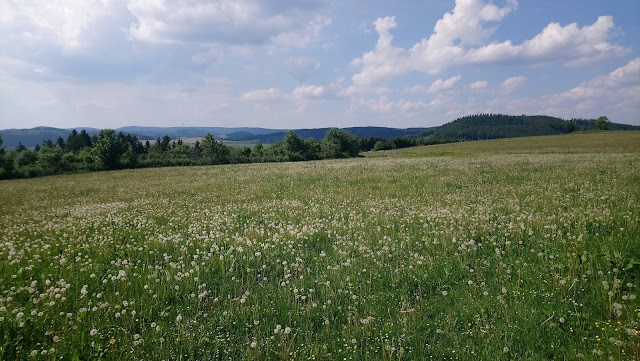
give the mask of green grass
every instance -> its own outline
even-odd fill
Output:
[[[368,154],[366,158],[311,162],[147,169],[82,174],[0,182],[0,359],[250,360],[459,360],[638,359],[640,355],[640,303],[636,297],[640,281],[640,132],[602,132],[556,136],[450,144]]]

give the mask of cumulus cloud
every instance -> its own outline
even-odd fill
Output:
[[[18,36],[20,40],[29,43],[36,43],[52,42],[66,50],[74,50],[82,47],[85,43],[84,39],[91,26],[98,18],[111,14],[113,9],[113,1],[105,0],[51,0],[46,2],[29,0],[22,1],[3,1],[0,5],[0,24],[4,38],[8,36],[12,37]]]
[[[354,85],[371,85],[408,72],[417,71],[429,74],[438,74],[453,66],[467,64],[517,62],[523,64],[535,64],[547,62],[561,62],[568,65],[576,65],[624,55],[630,51],[626,48],[608,43],[607,38],[614,25],[613,18],[609,16],[601,16],[593,25],[581,27],[574,23],[563,27],[559,24],[552,23],[545,27],[542,32],[518,45],[514,45],[510,40],[499,43],[487,43],[496,28],[488,25],[500,21],[517,7],[516,0],[509,0],[503,8],[482,0],[457,0],[453,12],[444,14],[436,24],[430,37],[422,40],[408,49],[397,47],[392,44],[393,37],[390,30],[398,26],[394,17],[378,18],[374,24],[379,37],[375,49],[353,60],[351,64],[361,69],[353,78]]]
[[[501,84],[501,88],[503,92],[507,93],[511,93],[515,91],[521,87],[527,81],[526,77],[522,76],[517,76],[515,77],[511,77],[507,79]]]
[[[608,99],[616,103],[625,100],[635,102],[635,106],[639,111],[635,114],[640,114],[640,73],[640,57],[637,57],[625,65],[607,74],[582,83],[578,86],[566,92],[555,95],[551,97],[555,102],[572,101],[583,101]]]
[[[446,79],[447,80],[439,79],[437,80],[432,83],[428,90],[431,93],[435,93],[448,90],[454,87],[458,82],[461,78],[461,76],[459,75]]]
[[[610,57],[622,56],[629,51],[625,48],[608,43],[607,39],[609,32],[614,27],[614,22],[612,16],[600,16],[596,22],[590,26],[578,27],[575,22],[564,27],[557,23],[552,23],[545,27],[541,33],[519,45],[514,45],[509,41],[487,45],[481,48],[470,50],[467,55],[470,62],[480,63],[493,62],[520,61],[533,63],[553,61],[559,59],[570,65],[576,65]]]
[[[327,90],[324,86],[306,85],[301,85],[296,87],[293,91],[291,95],[294,98],[300,99],[311,98],[320,98],[327,95]]]
[[[131,36],[135,39],[152,42],[213,44],[252,44],[257,45],[273,42],[290,46],[304,46],[316,36],[322,28],[332,22],[327,12],[331,2],[322,0],[286,1],[233,0],[194,0],[190,1],[170,0],[158,0],[154,1],[128,1],[128,8],[137,20],[130,28]]]
[[[581,83],[577,86],[564,92],[536,97],[515,99],[497,98],[487,104],[492,112],[501,112],[539,114],[545,114],[568,118],[582,117],[587,118],[595,118],[602,115],[606,115],[613,121],[640,125],[640,87],[640,57],[636,57],[625,65],[606,74]]]
[[[468,88],[474,90],[478,90],[487,88],[488,84],[488,82],[486,81],[477,81],[468,85]]]
[[[397,25],[394,17],[387,17],[383,18],[378,18],[374,23],[376,31],[380,35],[375,50],[366,53],[360,58],[354,59],[351,64],[356,67],[362,67],[361,72],[353,76],[353,82],[357,85],[370,85],[380,80],[389,78],[406,72],[409,66],[407,54],[406,50],[391,45],[393,38],[389,31]]]
[[[245,93],[240,97],[244,100],[251,101],[267,101],[280,100],[284,99],[284,94],[277,88],[269,88],[271,89],[257,90],[253,90]]]

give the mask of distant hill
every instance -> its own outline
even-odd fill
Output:
[[[533,116],[521,115],[516,116],[497,114],[479,114],[459,118],[451,122],[438,127],[433,134],[433,138],[452,139],[463,139],[472,140],[505,138],[546,135],[563,134],[567,133],[566,126],[569,121],[554,117],[538,115]],[[595,120],[577,119],[572,119],[576,131],[596,130]],[[622,124],[611,123],[610,130],[627,130],[640,129],[640,127]]]
[[[283,140],[288,130],[244,127],[231,128],[225,127],[151,127],[129,126],[115,129],[116,131],[134,135],[140,140],[153,140],[168,135],[171,139],[188,138],[202,138],[209,133],[217,139],[232,141],[259,141],[265,144],[269,144]],[[66,140],[72,129],[65,129],[46,127],[37,127],[30,129],[14,129],[0,130],[5,146],[9,148],[17,147],[20,143],[25,146],[30,147],[41,144],[48,139],[54,141],[60,136]],[[432,133],[436,128],[417,128],[403,129],[380,127],[353,127],[344,129],[350,131],[360,137],[367,137],[378,136],[384,138],[400,137],[410,135]],[[300,129],[294,130],[300,137],[321,140],[330,128],[320,128],[316,129]],[[86,129],[88,133],[92,135],[98,133],[100,129],[90,128],[74,128],[77,130]]]
[[[410,135],[427,134],[431,134],[436,128],[411,128],[405,129],[382,127],[348,127],[343,129],[350,132],[359,137],[379,137],[387,139],[395,137],[402,137]],[[263,143],[272,143],[283,140],[287,131],[282,131],[269,134],[257,135],[244,133],[240,134],[232,133],[227,135],[228,140],[242,141],[251,140],[257,140]],[[311,138],[315,140],[319,140],[323,139],[330,128],[318,128],[314,129],[298,129],[294,130],[298,136],[304,139]]]
[[[380,137],[386,139],[409,136],[420,138],[428,137],[436,139],[461,139],[472,140],[560,134],[567,133],[566,128],[568,121],[558,118],[540,115],[531,116],[523,115],[479,114],[460,118],[438,127],[405,129],[382,127],[356,127],[342,128],[360,137]],[[248,142],[260,141],[266,145],[283,140],[288,130],[278,129],[243,127],[154,127],[129,126],[115,129],[116,131],[134,135],[140,140],[153,140],[168,135],[171,139],[188,138],[203,138],[208,132],[218,139],[227,141]],[[5,147],[12,148],[22,144],[28,147],[32,147],[48,139],[55,141],[59,136],[66,140],[72,129],[62,129],[50,127],[37,127],[30,129],[14,129],[0,130]],[[321,140],[330,128],[318,128],[314,129],[294,129],[300,137]],[[576,131],[596,130],[595,120],[581,119],[572,119]],[[610,130],[625,130],[640,129],[640,127],[622,124],[611,123]],[[98,133],[100,129],[90,128],[74,128],[78,131],[85,129],[91,135]]]
[[[173,139],[203,137],[207,134],[211,134],[216,138],[227,139],[227,134],[240,132],[247,133],[254,135],[259,135],[280,132],[283,130],[277,129],[238,127],[234,128],[224,127],[151,127],[129,126],[127,127],[118,128],[115,130],[138,136],[139,139],[156,139],[167,135]]]
[[[42,144],[44,141],[49,140],[55,141],[58,137],[62,137],[65,141],[71,131],[70,129],[62,129],[50,127],[36,127],[31,129],[12,129],[0,130],[0,134],[3,140],[3,146],[10,148],[18,147],[21,144],[28,147],[32,147],[38,144]],[[85,129],[90,135],[97,133],[101,130],[93,128],[78,128],[77,130]]]

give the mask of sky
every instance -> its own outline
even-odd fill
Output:
[[[42,126],[113,128],[125,126],[191,126],[258,127],[286,129],[353,126],[424,127],[437,126],[465,115],[480,113],[541,114],[565,118],[595,118],[604,114],[613,122],[640,125],[640,1],[636,0],[492,0],[435,0],[407,1],[323,0],[0,0],[0,129]]]

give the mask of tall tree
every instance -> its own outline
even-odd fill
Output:
[[[85,129],[82,129],[80,133],[79,132],[79,136],[81,139],[81,144],[82,144],[81,148],[88,147],[92,147],[92,139],[86,131]]]
[[[222,143],[215,140],[211,134],[207,134],[203,139],[202,144],[203,155],[207,160],[209,164],[216,164],[229,163],[230,151],[228,147]]]
[[[62,149],[65,149],[66,147],[66,143],[64,139],[60,136],[59,135],[56,141],[56,145]]]
[[[78,134],[78,133],[74,128],[71,133],[68,135],[66,145],[68,151],[73,152],[79,151],[82,147],[82,141]]]
[[[596,126],[601,130],[608,130],[611,123],[611,121],[605,116],[600,116],[595,122]]]
[[[323,142],[328,143],[333,143],[336,147],[338,154],[334,154],[331,158],[340,157],[353,157],[359,155],[359,142],[357,137],[352,133],[344,130],[333,128],[328,131],[323,140]]]
[[[99,134],[93,148],[95,154],[101,163],[104,169],[116,169],[120,167],[120,161],[122,156],[127,149],[127,145],[122,143],[116,135],[115,131],[112,129],[103,129]]]

